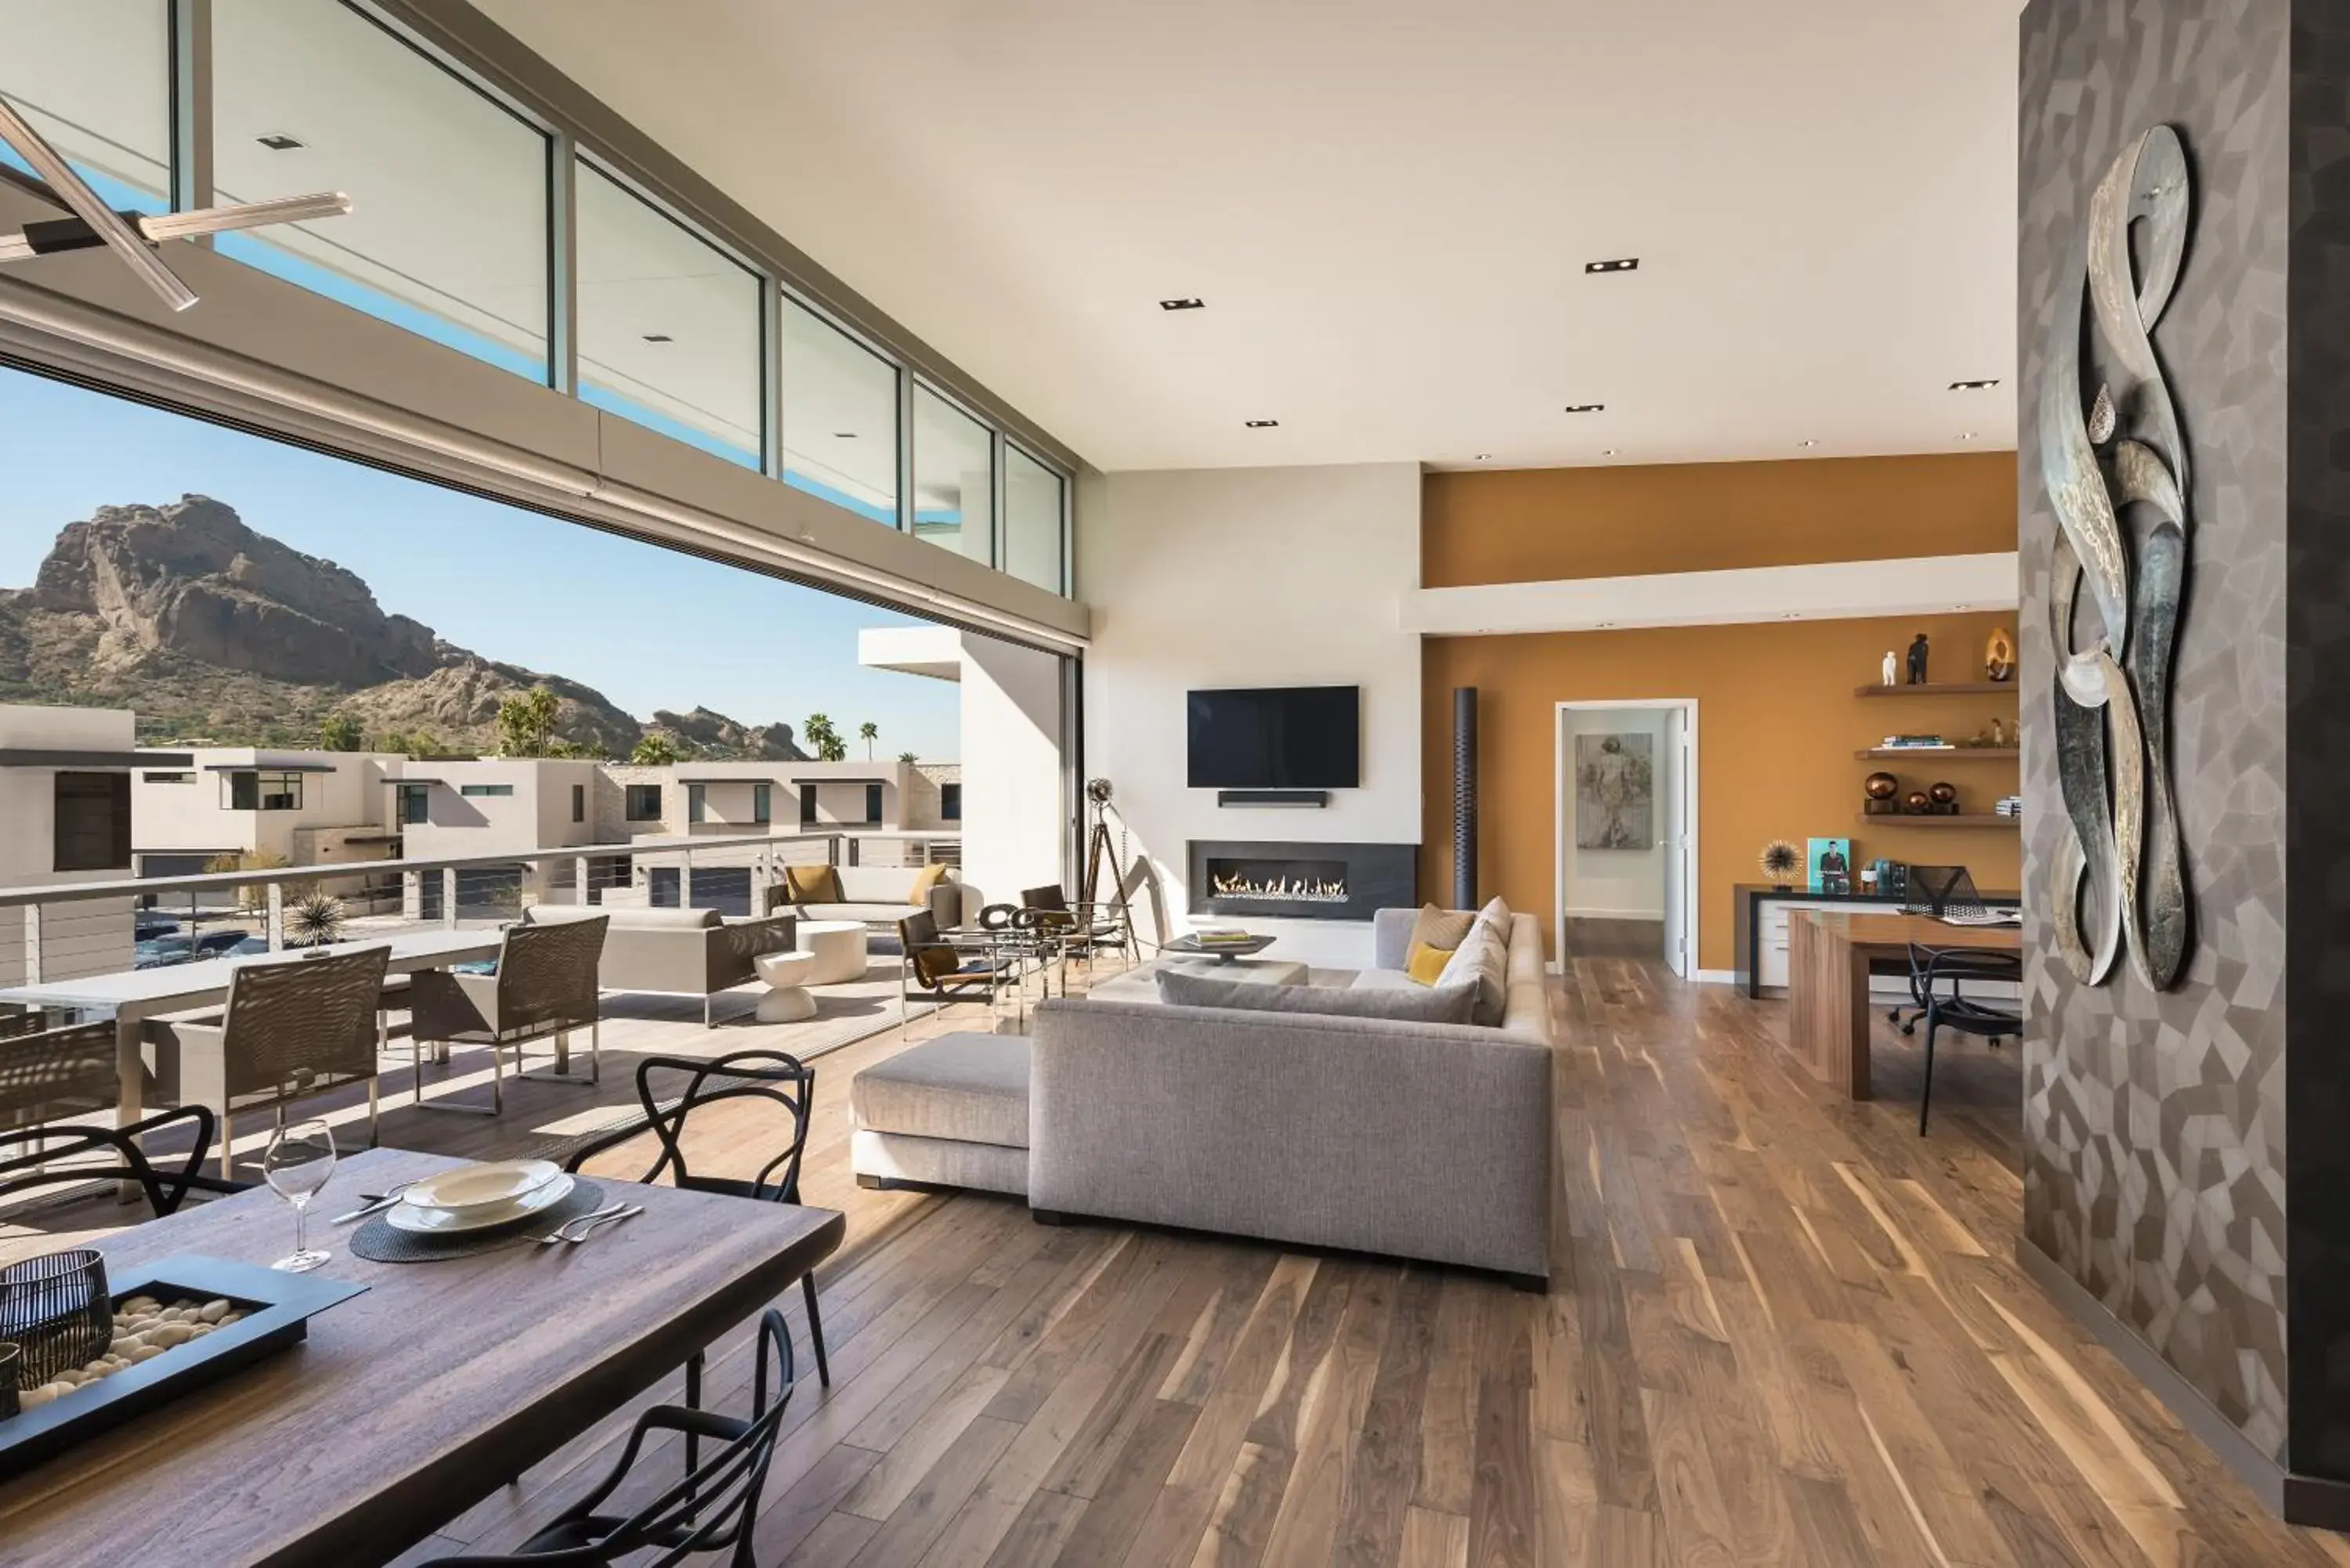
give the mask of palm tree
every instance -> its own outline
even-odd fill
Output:
[[[674,740],[664,732],[653,731],[646,733],[636,742],[629,758],[631,764],[648,766],[665,765],[676,763],[680,758],[679,749]]]
[[[803,727],[802,733],[806,742],[815,749],[818,759],[827,762],[846,761],[847,752],[846,743],[837,732],[828,716],[820,712],[810,715]]]
[[[859,736],[867,742],[868,751],[868,762],[874,759],[874,744],[879,733],[879,726],[875,722],[866,721],[859,726]]]
[[[533,687],[527,693],[504,699],[498,707],[497,721],[502,753],[509,757],[537,757],[546,755],[559,713],[559,700],[544,685]]]
[[[910,750],[899,753],[899,762],[908,764],[917,763],[919,760],[917,753]]]

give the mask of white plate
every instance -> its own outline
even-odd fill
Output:
[[[564,1174],[556,1164],[543,1159],[476,1163],[413,1183],[403,1191],[402,1203],[423,1209],[456,1212],[504,1210]]]
[[[535,1189],[510,1202],[487,1209],[477,1207],[458,1210],[420,1207],[405,1201],[390,1209],[383,1218],[395,1230],[420,1234],[453,1234],[485,1229],[519,1220],[559,1204],[573,1190],[574,1179],[558,1171],[555,1179]]]

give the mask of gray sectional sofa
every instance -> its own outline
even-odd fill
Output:
[[[1548,1278],[1552,1180],[1552,1029],[1537,921],[1517,915],[1509,928],[1505,1013],[1499,1027],[1167,1004],[1139,986],[1124,987],[1125,999],[1055,999],[1038,1005],[1026,1054],[1026,1116],[1010,1103],[1019,1055],[1005,1036],[944,1036],[895,1058],[887,1092],[853,1093],[852,1167],[868,1185],[909,1181],[1022,1190],[1041,1219],[1097,1216],[1493,1270],[1534,1288]],[[1399,987],[1415,911],[1386,910],[1375,917],[1373,970],[1314,972],[1315,982],[1366,990]],[[936,1098],[921,1092],[929,1077],[941,1079]]]

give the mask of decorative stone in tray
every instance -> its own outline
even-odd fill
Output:
[[[71,1446],[176,1399],[305,1339],[308,1317],[365,1292],[366,1286],[225,1260],[187,1256],[136,1267],[110,1286],[111,1332],[99,1354],[19,1392],[17,1413],[0,1417],[0,1480],[14,1477]],[[72,1326],[78,1331],[96,1329],[96,1314]]]

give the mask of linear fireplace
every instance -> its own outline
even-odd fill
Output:
[[[1190,909],[1198,915],[1367,921],[1373,910],[1384,907],[1408,907],[1416,902],[1417,845],[1226,841],[1192,841],[1189,846]]]

